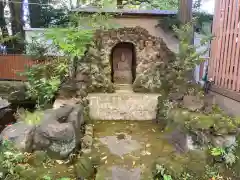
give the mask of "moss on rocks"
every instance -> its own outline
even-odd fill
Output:
[[[230,134],[237,133],[239,125],[240,125],[238,121],[236,119],[228,117],[228,116],[217,114],[208,114],[210,115],[194,112],[190,112],[186,110],[178,108],[179,109],[172,109],[168,117],[170,123],[172,121],[181,125],[182,125],[191,131],[206,131],[211,133],[214,135],[225,135]]]
[[[198,177],[204,175],[205,171],[205,167],[207,164],[207,160],[206,153],[203,151],[191,151],[189,152],[184,154],[172,153],[172,154],[168,156],[160,157],[155,161],[154,166],[155,168],[156,164],[163,166],[166,170],[166,174],[172,175],[173,179],[182,180],[182,175],[186,172],[195,176],[195,177],[198,176]]]

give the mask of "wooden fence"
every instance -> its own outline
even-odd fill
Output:
[[[235,94],[232,98],[236,99],[236,95],[240,92],[240,0],[216,0],[214,20],[213,21],[213,29],[214,40],[212,41],[209,65],[209,78],[213,78],[214,82],[213,89],[217,90],[220,92],[225,92],[225,96],[230,92]]]
[[[0,80],[26,80],[26,78],[17,74],[20,72],[23,72],[25,66],[30,66],[35,62],[33,61],[24,55],[0,55]]]

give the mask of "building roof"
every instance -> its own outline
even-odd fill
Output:
[[[164,16],[173,15],[177,14],[177,11],[171,10],[156,10],[158,9],[152,10],[145,10],[127,9],[108,9],[106,8],[102,9],[94,7],[83,7],[85,8],[80,7],[72,10],[74,12],[91,13],[101,13],[99,12],[106,13],[114,14],[125,15],[135,15],[144,16],[142,15],[149,16]]]

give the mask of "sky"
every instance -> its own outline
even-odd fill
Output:
[[[203,0],[202,6],[201,9],[202,11],[212,14],[214,14],[215,0]]]

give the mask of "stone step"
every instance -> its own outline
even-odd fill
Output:
[[[118,92],[119,89],[120,91],[125,90],[123,91],[127,90],[125,91],[131,91],[132,93],[132,84],[115,84],[115,88]]]
[[[124,91],[120,92],[122,93],[111,93],[113,94],[107,93],[91,93],[88,95],[90,111],[90,116],[92,119],[99,120],[151,120],[155,119],[156,113],[157,99],[159,95],[160,94],[150,94],[136,93]]]

